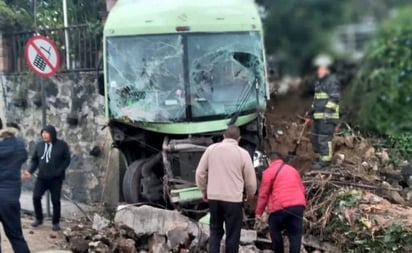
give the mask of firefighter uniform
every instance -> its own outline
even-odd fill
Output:
[[[313,119],[311,140],[316,157],[321,167],[329,164],[332,158],[332,142],[334,131],[339,119],[339,110],[340,88],[340,84],[335,74],[328,74],[323,78],[318,80],[315,85],[315,91],[314,98],[310,112],[310,115]]]

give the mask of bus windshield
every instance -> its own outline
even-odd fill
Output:
[[[128,119],[132,121],[157,122],[176,122],[201,120],[206,118],[224,119],[237,112],[247,112],[256,108],[257,94],[257,87],[259,87],[259,94],[262,103],[265,95],[263,52],[261,38],[257,32],[241,32],[243,33],[201,34],[186,34],[154,35],[119,37],[109,37],[106,42],[107,46],[107,79],[109,98],[109,107],[112,118],[119,119]]]

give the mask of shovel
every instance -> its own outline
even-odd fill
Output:
[[[297,149],[300,144],[302,136],[303,136],[305,130],[307,125],[309,125],[309,124],[311,120],[308,118],[304,118],[304,122],[302,130],[300,132],[294,148],[293,151],[289,151],[288,153],[288,157],[290,158],[296,156],[297,152]],[[290,160],[289,158],[288,160]]]

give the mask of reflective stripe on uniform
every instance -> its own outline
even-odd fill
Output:
[[[328,154],[326,155],[321,156],[320,159],[322,161],[326,162],[330,162],[332,159],[332,143],[330,140],[328,143]]]
[[[338,108],[339,105],[331,101],[328,101],[325,107],[327,108],[334,109]]]
[[[325,92],[318,92],[320,93],[315,93],[314,96],[315,99],[328,99],[329,97],[329,95]]]
[[[339,119],[339,113],[340,112],[330,113],[316,112],[318,113],[314,113],[313,116],[314,119]]]

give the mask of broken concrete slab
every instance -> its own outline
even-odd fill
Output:
[[[130,205],[126,205],[124,206],[119,206],[114,219],[115,222],[127,225],[133,229],[137,236],[156,233],[160,235],[167,235],[168,232],[176,228],[183,228],[191,234],[195,236],[201,233],[199,225],[177,211],[172,211],[153,207],[145,205],[138,207]]]

